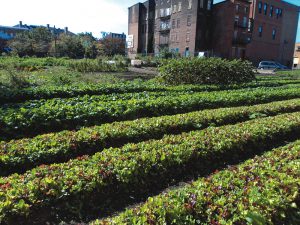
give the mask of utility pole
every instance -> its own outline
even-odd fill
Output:
[[[57,37],[56,28],[54,24],[54,27],[52,31],[52,32],[54,39],[54,56],[57,57]]]

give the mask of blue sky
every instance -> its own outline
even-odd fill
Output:
[[[123,33],[121,32],[127,33],[128,27],[128,7],[140,1],[137,0],[87,0],[83,1],[75,0],[53,0],[49,1],[33,0],[1,0],[0,25],[12,26],[17,24],[22,20],[24,24],[43,25],[50,24],[51,26],[55,25],[60,28],[69,27],[69,30],[75,33],[86,32],[92,32],[95,37],[100,37],[101,31]],[[285,0],[289,2],[300,6],[300,0]],[[300,43],[300,24],[299,22],[297,42],[298,40]],[[214,0],[215,4],[223,0]]]

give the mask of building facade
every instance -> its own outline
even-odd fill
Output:
[[[235,58],[248,59],[256,65],[261,61],[266,60],[277,61],[287,66],[291,67],[293,63],[293,58],[299,15],[299,7],[281,0],[225,0],[217,4],[213,5],[213,0],[150,0],[144,3],[139,3],[129,8],[129,32],[130,44],[128,50],[129,56],[133,57],[137,54],[157,54],[160,50],[165,48],[178,53],[183,56],[197,56],[199,53],[208,52],[212,55],[230,59]]]
[[[213,1],[211,0],[150,0],[144,3],[139,3],[129,8],[129,28],[128,32],[130,41],[128,52],[129,56],[133,57],[137,54],[157,54],[163,49],[167,49],[183,56],[192,56],[196,55],[200,52],[206,51],[211,48],[211,21]]]
[[[133,57],[139,54],[154,54],[154,37],[155,15],[155,0],[150,0],[143,3],[138,3],[129,8],[129,16],[128,20],[129,24],[128,29],[128,39],[127,43],[128,47],[128,55]]]
[[[227,58],[239,58],[246,59],[252,62],[256,65],[261,61],[265,60],[276,61],[291,67],[293,63],[294,45],[295,45],[297,30],[299,15],[299,7],[280,0],[229,0],[216,4],[214,8],[215,30],[213,39],[214,43],[213,48],[215,55]]]
[[[300,69],[300,43],[296,43],[294,53],[293,68],[296,69]]]
[[[246,58],[246,50],[248,45],[251,41],[251,38],[253,30],[253,21],[251,17],[251,0],[232,0],[230,1],[226,1],[219,3],[214,6],[213,19],[214,19],[213,42],[213,54],[216,56],[229,59],[239,58],[244,59]]]
[[[247,47],[246,58],[256,64],[263,60],[270,60],[279,62],[284,65],[292,68],[293,61],[293,57],[296,39],[299,16],[299,7],[293,5],[281,0],[253,0],[251,6],[253,11],[251,15],[254,21],[253,28],[252,38],[250,43]]]

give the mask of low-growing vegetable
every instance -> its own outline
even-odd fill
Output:
[[[105,123],[114,121],[129,120],[145,117],[167,115],[187,112],[211,108],[216,108],[264,103],[272,101],[286,100],[300,97],[299,86],[294,87],[263,88],[213,92],[193,93],[184,94],[176,96],[172,94],[152,99],[144,99],[120,100],[104,102],[93,101],[93,97],[80,98],[76,98],[68,100],[64,99],[62,100],[56,99],[44,101],[42,105],[38,104],[38,106],[23,104],[23,107],[9,108],[0,109],[0,137],[10,139],[24,137],[55,131],[78,129],[83,126],[99,125]]]
[[[0,175],[4,176],[14,172],[23,172],[26,170],[42,164],[46,164],[62,162],[81,155],[89,154],[89,155],[108,147],[117,147],[126,143],[144,141],[150,139],[157,139],[161,138],[166,134],[177,134],[190,131],[203,129],[209,126],[217,126],[244,121],[257,118],[276,115],[289,112],[300,111],[300,99],[294,99],[292,100],[282,101],[259,105],[233,108],[226,108],[211,110],[206,110],[172,116],[168,116],[140,119],[133,121],[117,122],[89,128],[84,128],[78,131],[65,131],[57,133],[46,134],[29,139],[14,140],[0,143]]]
[[[282,79],[278,80],[261,80],[247,84],[221,86],[217,85],[189,85],[171,86],[159,85],[158,83],[142,82],[125,82],[114,84],[79,84],[75,85],[51,86],[51,85],[18,89],[14,89],[2,87],[0,89],[0,104],[23,102],[29,100],[33,100],[57,98],[68,98],[89,95],[95,95],[119,93],[133,93],[147,91],[147,92],[158,91],[192,91],[196,92],[205,91],[232,90],[245,88],[268,87],[277,87],[287,85],[299,84],[300,80],[287,80]]]
[[[62,164],[53,164],[49,166],[41,166],[21,175],[15,174],[5,178],[0,178],[0,222],[23,222],[38,217],[40,221],[51,219],[67,216],[75,218],[84,217],[85,213],[91,214],[95,210],[108,208],[115,201],[120,201],[116,197],[120,192],[126,194],[148,193],[158,185],[166,185],[172,180],[191,173],[204,173],[214,168],[243,159],[266,150],[266,148],[286,141],[294,136],[299,138],[300,130],[300,112],[260,119],[233,125],[215,128],[209,128],[202,131],[195,131],[178,135],[166,135],[163,139],[126,145],[122,148],[108,149],[89,157],[85,156]],[[47,212],[47,214],[40,213]]]
[[[259,157],[250,160],[237,166],[231,166],[226,170],[213,174],[206,178],[202,178],[192,184],[188,184],[184,187],[169,191],[158,196],[149,198],[145,204],[125,211],[117,216],[110,218],[92,222],[91,225],[103,225],[112,224],[133,225],[142,224],[146,225],[179,224],[193,225],[198,224],[284,224],[295,225],[299,224],[300,206],[300,197],[299,193],[300,187],[300,140],[286,146],[278,148]]]

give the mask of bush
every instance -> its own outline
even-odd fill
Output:
[[[218,58],[196,58],[192,59],[188,58],[189,59],[174,59],[163,62],[159,69],[163,82],[174,85],[175,84],[217,84],[222,85],[229,84],[244,83],[249,82],[255,79],[255,74],[252,65],[248,61],[234,60],[230,61]]]
[[[126,62],[120,61],[110,60],[107,58],[99,58],[95,59],[90,59],[74,60],[70,61],[68,67],[79,72],[123,72],[128,70]]]

